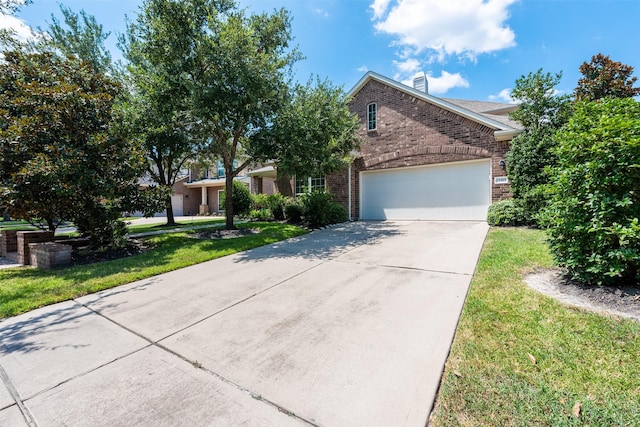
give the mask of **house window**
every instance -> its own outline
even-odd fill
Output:
[[[377,105],[376,103],[372,103],[368,105],[367,112],[367,130],[369,131],[376,130],[377,126]]]
[[[306,192],[311,192],[315,190],[325,190],[325,177],[320,177],[316,178],[310,177],[296,177],[295,182],[295,194],[298,195],[303,194]]]
[[[223,160],[218,160],[217,163],[217,174],[218,178],[224,178],[225,176],[225,171],[224,164]],[[234,170],[238,168],[238,160],[234,158],[232,166]]]

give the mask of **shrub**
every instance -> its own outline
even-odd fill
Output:
[[[273,216],[274,220],[280,221],[285,219],[285,207],[287,202],[287,198],[283,195],[279,193],[274,194],[270,195],[266,198],[267,205]]]
[[[268,196],[265,194],[254,194],[256,195],[252,195],[251,208],[253,210],[268,209],[269,207]]]
[[[257,220],[260,221],[268,221],[272,219],[272,214],[270,210],[266,209],[262,208],[264,209],[253,209],[250,211],[250,215],[251,219]]]
[[[640,194],[638,190],[640,173],[640,104],[632,99],[604,99],[599,101],[577,103],[574,116],[558,135],[559,145],[557,151],[559,164],[554,173],[554,183],[550,188],[553,195],[551,203],[542,213],[542,224],[549,227],[550,245],[558,264],[565,267],[575,279],[588,283],[609,285],[640,280]]]
[[[302,222],[303,206],[295,201],[290,203],[285,206],[285,214],[288,220],[293,223],[298,223]]]
[[[345,221],[347,217],[346,209],[341,205],[333,201],[332,195],[324,191],[314,191],[300,197],[303,207],[302,217],[307,225],[312,228],[318,228],[326,225]]]
[[[234,215],[245,216],[249,214],[251,209],[252,201],[252,196],[248,187],[240,182],[238,181],[233,181],[233,187],[232,191]],[[220,206],[221,209],[225,209],[225,195],[223,192],[221,195]]]
[[[332,202],[329,209],[329,214],[328,218],[329,224],[335,224],[344,222],[348,220],[348,213],[346,208],[340,203]]]
[[[506,200],[501,200],[494,203],[489,207],[487,218],[489,225],[494,226],[514,226],[523,225],[528,223],[526,214],[520,203],[516,200],[512,199],[504,199]]]

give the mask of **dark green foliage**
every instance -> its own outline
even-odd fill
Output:
[[[341,205],[333,201],[333,195],[324,191],[315,191],[299,196],[302,201],[303,210],[302,215],[305,224],[311,228],[317,228],[336,223],[346,221],[347,217],[346,209]]]
[[[252,207],[252,196],[249,189],[247,185],[243,184],[240,182],[234,180],[232,193],[233,201],[235,215],[241,216],[248,215]],[[221,193],[221,203],[220,209],[225,209],[226,205],[226,193]]]
[[[111,32],[103,32],[103,28],[96,20],[94,16],[88,14],[83,10],[78,14],[60,3],[60,9],[64,19],[64,26],[55,16],[51,17],[51,23],[47,32],[48,37],[43,39],[44,43],[50,44],[61,51],[64,56],[76,56],[80,59],[87,62],[96,72],[105,73],[111,71],[111,53],[104,47],[104,42],[109,36]]]
[[[259,221],[268,221],[272,219],[272,214],[270,210],[268,209],[263,208],[261,209],[253,209],[250,211],[250,215],[251,219]]]
[[[256,195],[252,195],[252,198],[251,209],[255,210],[268,209],[269,207],[268,199],[268,195],[264,194],[254,194]]]
[[[577,102],[574,116],[558,135],[559,146],[556,151],[559,163],[553,175],[552,204],[543,212],[543,222],[549,229],[551,247],[559,264],[567,268],[573,277],[584,282],[596,284],[617,284],[623,282],[639,283],[640,273],[640,104],[631,98],[623,99],[605,99],[595,102]]]
[[[138,177],[143,167],[143,159],[140,147],[123,137],[119,123],[124,121],[113,108],[121,88],[119,84],[107,76],[97,73],[85,63],[70,57],[63,58],[51,52],[31,53],[16,50],[4,52],[4,60],[0,65],[0,114],[3,118],[0,130],[0,205],[8,206],[11,216],[30,220],[42,220],[51,231],[59,221],[68,220],[78,225],[83,233],[91,237],[93,245],[104,246],[110,241],[116,244],[123,231],[111,223],[120,212],[134,208]]]
[[[306,85],[296,85],[291,91],[290,98],[274,119],[272,127],[263,129],[256,138],[255,151],[266,158],[278,158],[278,173],[290,176],[321,176],[340,169],[350,162],[350,153],[358,147],[357,131],[360,125],[358,117],[349,110],[347,97],[341,87],[334,87],[331,82],[311,79]]]
[[[297,200],[291,200],[285,207],[285,215],[289,222],[296,224],[298,224],[302,222],[303,207],[301,203]]]
[[[529,221],[521,204],[516,199],[506,199],[493,203],[489,208],[487,218],[489,225],[494,226],[518,226],[527,224]]]
[[[278,221],[281,221],[285,219],[285,208],[288,199],[280,193],[276,193],[268,196],[267,199],[268,207],[271,212],[274,219]]]
[[[522,133],[513,139],[507,157],[508,173],[514,198],[518,200],[527,218],[533,220],[541,208],[547,203],[546,194],[540,187],[548,182],[548,178],[545,168],[552,166],[558,161],[553,150],[555,146],[555,133],[567,121],[571,111],[568,95],[562,96],[554,94],[555,86],[560,82],[561,73],[555,74],[543,73],[541,69],[536,72],[519,78],[516,83],[512,93],[513,98],[520,102],[518,109],[511,114],[511,118],[521,123],[525,129]]]

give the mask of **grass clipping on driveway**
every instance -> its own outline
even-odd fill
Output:
[[[525,426],[539,425],[568,426],[640,426],[640,322],[609,317],[565,306],[528,288],[523,281],[523,275],[536,269],[550,267],[552,262],[543,231],[526,229],[490,229],[470,289],[443,378],[431,421],[434,426]]]
[[[190,231],[159,235],[146,239],[154,248],[135,256],[97,263],[47,271],[28,267],[0,270],[0,319],[29,311],[42,306],[62,301],[181,268],[307,233],[302,229],[291,225],[278,223],[252,223],[239,225],[239,228],[259,229],[259,233],[231,239],[212,239],[204,240],[192,238],[194,231]]]

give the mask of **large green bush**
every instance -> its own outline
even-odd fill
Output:
[[[240,182],[238,181],[233,181],[232,198],[233,196],[233,210],[235,215],[241,216],[245,216],[249,214],[252,206],[252,196],[248,187]],[[221,193],[220,208],[225,209],[226,196],[225,193]]]
[[[266,201],[268,208],[271,212],[275,220],[280,221],[285,219],[285,207],[287,203],[287,197],[279,193],[275,193],[268,196]]]
[[[487,218],[489,225],[494,226],[517,226],[526,224],[529,222],[525,211],[520,203],[514,199],[504,199],[506,200],[501,200],[494,203],[489,207]]]
[[[303,208],[303,220],[310,228],[318,228],[327,225],[346,221],[347,217],[346,209],[341,205],[333,201],[333,196],[325,191],[315,191],[301,196]]]
[[[549,227],[551,247],[559,264],[567,268],[573,277],[584,282],[596,284],[639,283],[640,274],[640,104],[632,99],[604,99],[600,101],[577,103],[574,116],[558,135],[559,146],[556,151],[559,163],[554,173],[551,189],[553,195],[551,204],[542,214],[543,224]]]

